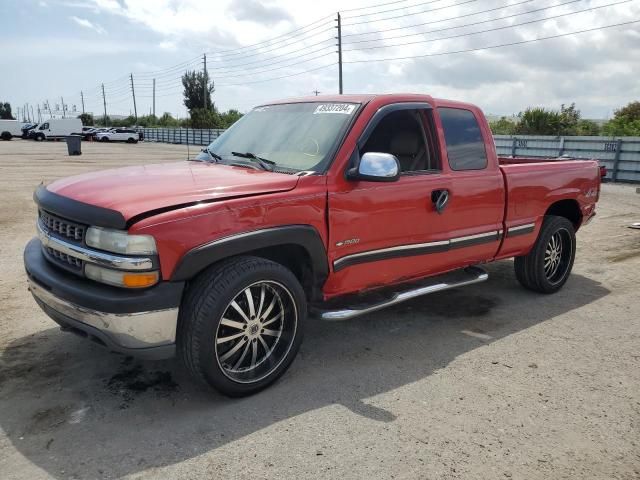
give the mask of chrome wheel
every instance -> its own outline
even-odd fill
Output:
[[[546,247],[544,258],[544,272],[547,280],[553,284],[561,281],[566,276],[572,255],[573,243],[570,235],[568,231],[564,229],[559,229],[551,235]]]
[[[214,340],[216,360],[225,376],[234,381],[241,383],[250,383],[257,382],[269,375],[282,363],[292,346],[296,331],[298,319],[298,314],[292,294],[284,285],[274,281],[260,281],[250,285],[239,292],[227,306],[219,323]]]

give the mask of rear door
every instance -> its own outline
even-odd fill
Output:
[[[451,243],[451,268],[462,266],[489,260],[495,256],[498,250],[504,214],[505,200],[504,180],[497,164],[497,160],[491,134],[480,110],[474,107],[463,108],[456,104],[438,106],[436,118],[445,167],[449,172],[451,179],[448,203],[443,213]]]

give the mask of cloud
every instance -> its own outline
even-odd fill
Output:
[[[260,24],[273,25],[282,22],[292,22],[293,18],[285,9],[277,6],[267,5],[263,2],[259,0],[235,0],[226,10],[236,19],[242,21],[249,21]]]
[[[515,46],[455,54],[451,52],[523,41],[639,19],[640,2],[635,1],[582,13],[576,11],[621,0],[588,0],[562,5],[566,0],[543,2],[516,0],[453,1],[427,5],[408,0],[404,3],[346,11],[343,0],[325,0],[309,9],[309,3],[296,0],[216,0],[215,5],[209,0],[56,0],[56,5],[63,5],[79,26],[96,31],[105,26],[111,37],[121,39],[112,48],[138,41],[148,46],[147,66],[137,66],[140,60],[139,50],[123,51],[107,60],[110,78],[95,76],[95,85],[114,79],[116,89],[126,90],[125,80],[117,79],[130,72],[158,72],[159,95],[157,108],[184,114],[179,78],[185,68],[200,68],[202,53],[207,52],[207,68],[216,85],[215,102],[222,109],[237,107],[242,109],[277,98],[311,94],[315,88],[328,95],[338,90],[334,11],[342,11],[344,93],[377,93],[409,91],[476,103],[489,113],[510,114],[534,105],[556,108],[575,101],[585,116],[602,117],[612,110],[640,97],[640,61],[640,31],[637,24]],[[68,47],[56,49],[52,63],[68,57],[68,50],[80,50],[77,32],[66,32]],[[88,79],[82,86],[62,85],[57,87],[72,90],[92,86]],[[151,87],[141,87],[141,98],[150,97]],[[436,55],[399,61],[395,58]],[[41,32],[57,22],[42,23]],[[554,19],[547,18],[564,13],[572,14]],[[0,77],[0,87],[11,81]],[[16,55],[13,66],[23,65]],[[515,25],[540,18],[540,22]],[[367,63],[347,63],[362,60]]]
[[[177,46],[175,42],[167,40],[163,41],[158,44],[158,47],[164,50],[173,51],[177,50]]]
[[[76,17],[78,16],[71,16],[70,19],[80,26],[94,31],[99,34],[107,34],[106,30],[102,26],[93,23],[87,19]]]

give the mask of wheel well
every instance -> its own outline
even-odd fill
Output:
[[[267,247],[243,253],[242,255],[252,255],[268,259],[282,265],[291,271],[296,277],[302,286],[309,300],[316,298],[317,294],[316,287],[314,283],[314,275],[311,257],[305,248],[296,244],[285,244],[271,247]]]
[[[555,202],[549,207],[545,213],[545,215],[553,215],[567,218],[568,220],[572,222],[577,231],[582,222],[582,214],[577,201],[570,199]]]

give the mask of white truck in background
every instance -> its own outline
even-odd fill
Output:
[[[61,119],[50,119],[45,121],[30,133],[29,138],[33,138],[37,141],[42,141],[51,139],[62,138],[74,134],[82,135],[82,123],[80,119],[76,118],[63,118]]]
[[[5,141],[10,140],[14,137],[21,137],[22,133],[21,124],[18,120],[14,120],[2,119],[0,122],[0,138]]]

